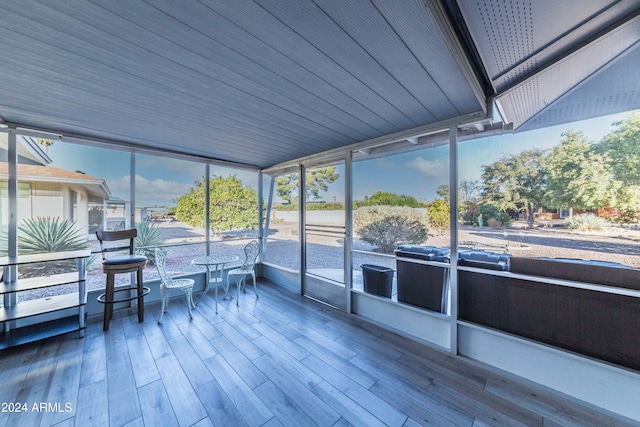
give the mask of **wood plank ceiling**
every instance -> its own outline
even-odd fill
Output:
[[[432,1],[402,0],[369,0],[347,1],[323,0],[102,0],[80,1],[38,0],[0,1],[0,37],[2,41],[0,75],[0,116],[5,122],[139,145],[263,167],[396,132],[484,110],[485,102],[479,83],[469,81],[465,61],[453,54],[456,50]]]

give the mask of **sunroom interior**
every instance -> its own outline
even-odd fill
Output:
[[[634,0],[509,1],[405,0],[202,1],[76,2],[32,0],[0,4],[3,61],[0,70],[0,222],[3,269],[2,302],[3,348],[22,342],[11,337],[19,330],[27,331],[25,341],[39,340],[38,325],[65,317],[101,319],[103,307],[95,300],[105,286],[94,231],[138,227],[149,240],[138,243],[148,257],[160,245],[174,261],[172,274],[195,279],[195,291],[202,291],[209,276],[190,260],[200,256],[230,252],[241,263],[246,242],[260,241],[259,276],[284,291],[302,295],[426,345],[489,366],[631,420],[640,420],[640,360],[637,355],[640,290],[638,218],[610,224],[614,237],[566,237],[564,223],[578,211],[604,212],[613,202],[596,206],[563,201],[534,206],[514,200],[502,223],[487,213],[473,217],[481,192],[493,162],[516,158],[510,153],[555,153],[560,139],[583,138],[594,154],[639,121],[632,111],[640,108],[640,4]],[[78,268],[88,275],[81,288],[89,295],[82,307],[13,318],[6,313],[21,304],[37,306],[57,288],[41,286],[33,293],[12,291],[13,282],[36,280],[45,273],[11,264],[21,254],[20,238],[30,224],[71,220],[79,238],[94,254]],[[366,202],[385,192],[414,197],[431,222],[424,238],[407,246],[434,250],[430,258],[362,239],[361,214],[377,205]],[[152,290],[145,303],[160,301],[158,274],[150,263],[143,279]],[[379,271],[387,271],[389,294],[367,291],[367,281],[380,280]],[[438,288],[435,303],[429,305],[412,293],[429,283]],[[244,202],[221,212],[212,200],[224,192]],[[444,224],[435,224],[435,201],[445,205]],[[537,245],[554,248],[539,253],[530,249]],[[627,206],[614,212],[638,212]],[[559,239],[549,243],[544,233]]]

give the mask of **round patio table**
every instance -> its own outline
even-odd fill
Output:
[[[218,283],[221,283],[225,293],[224,299],[232,299],[228,292],[228,282],[226,286],[223,275],[224,271],[224,266],[229,263],[240,260],[237,255],[221,254],[217,255],[204,256],[193,259],[192,262],[195,265],[202,265],[206,267],[206,279],[205,288],[202,296],[195,305],[197,305],[207,294],[211,282],[215,283],[214,289],[215,293],[216,313],[218,313],[217,303],[217,295]]]

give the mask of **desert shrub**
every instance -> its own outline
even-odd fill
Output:
[[[614,209],[609,207],[598,211],[598,216],[610,222],[618,224],[631,224],[640,222],[640,211],[633,209],[626,209],[622,208],[618,209]]]
[[[496,224],[495,220],[503,226],[511,225],[512,219],[509,214],[494,205],[488,204],[480,204],[470,210],[462,213],[462,219],[465,224],[470,225],[479,225],[479,217],[482,215],[483,224],[489,224],[490,219],[495,219],[492,223]]]
[[[594,231],[601,230],[610,225],[608,221],[603,218],[597,216],[593,214],[580,214],[570,217],[572,218],[567,219],[565,224],[567,228],[575,230],[588,231]]]
[[[135,238],[136,253],[139,255],[144,255],[150,263],[155,264],[155,247],[161,245],[164,241],[161,230],[153,222],[142,222],[135,225],[139,235]]]
[[[441,236],[450,229],[450,211],[448,203],[443,200],[435,200],[427,205],[427,216],[430,229],[437,231]]]
[[[68,218],[63,220],[58,217],[38,217],[23,220],[18,226],[18,254],[23,255],[30,254],[73,251],[88,249],[87,240],[76,226],[74,221]],[[76,261],[61,261],[57,262],[38,263],[21,266],[19,271],[23,277],[32,277],[52,275],[76,271]],[[7,233],[3,231],[0,235],[0,256],[7,256],[8,238]],[[88,270],[94,260],[92,256],[86,266]]]
[[[400,244],[417,244],[427,241],[428,225],[426,216],[415,209],[404,207],[382,206],[371,206],[357,209],[354,214],[354,230],[364,242],[377,246],[382,253],[391,253]]]

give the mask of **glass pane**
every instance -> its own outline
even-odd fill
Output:
[[[2,240],[0,240],[0,256],[6,256],[8,253],[8,242],[6,239],[8,238],[9,216],[8,179],[8,133],[0,133],[0,235],[2,236]]]
[[[306,169],[306,272],[321,277],[343,284],[344,280],[344,254],[345,210],[344,205],[345,193],[344,163],[340,163]]]
[[[640,252],[638,248],[640,209],[640,175],[639,168],[640,114],[636,112],[594,119],[522,133],[498,136],[460,143],[460,188],[469,185],[471,189],[466,192],[460,191],[461,203],[459,241],[461,251],[506,252],[512,257],[527,258],[550,257],[614,262],[640,268]]]
[[[265,176],[264,180],[269,189],[265,193],[267,198],[273,188],[272,210],[268,213],[268,230],[266,230],[267,240],[262,256],[264,262],[295,271],[300,271],[299,220],[299,208],[297,200],[299,192],[299,173],[292,173],[271,177]]]
[[[0,133],[0,257],[8,256],[8,243],[9,221],[10,215],[9,208],[8,185],[8,172],[9,168],[8,161],[8,133]],[[6,305],[10,305],[15,301],[11,301],[11,297],[7,295],[0,296],[0,307]],[[4,271],[0,270],[0,274],[3,282],[6,280]]]
[[[125,152],[57,141],[36,139],[48,160],[40,166],[41,170],[38,174],[42,179],[32,181],[30,194],[32,207],[31,218],[51,218],[52,220],[69,221],[71,226],[67,236],[74,236],[79,246],[87,246],[96,253],[100,250],[95,235],[97,230],[122,230],[130,227],[130,198],[129,194],[130,166],[130,154]],[[104,288],[106,279],[101,269],[100,254],[95,254],[89,261],[87,268],[87,286],[88,290]]]
[[[441,303],[433,307],[413,298],[413,290],[427,287],[427,277],[431,272],[412,271],[419,264],[401,263],[396,259],[395,252],[401,244],[419,248],[406,248],[412,258],[421,258],[428,261],[447,263],[450,245],[449,188],[449,147],[446,140],[431,147],[395,153],[390,148],[383,154],[366,151],[354,153],[353,176],[353,289],[367,292],[419,307],[440,311]],[[437,278],[433,279],[438,296],[433,298],[441,302],[443,291],[446,299],[446,266],[429,267]]]
[[[205,239],[205,217],[204,213],[205,199],[203,178],[205,173],[205,164],[167,157],[142,154],[136,154],[135,209],[136,227],[138,231],[136,246],[150,261],[144,271],[145,280],[157,277],[154,263],[156,247],[166,245],[180,245],[171,248],[169,260],[173,268],[185,272],[191,268],[189,255],[192,251],[188,244],[204,243]],[[202,250],[204,246],[194,245]],[[203,250],[199,255],[205,255]]]
[[[251,238],[259,238],[258,219],[258,172],[219,166],[211,166],[210,171],[210,226],[211,240],[221,240]]]

